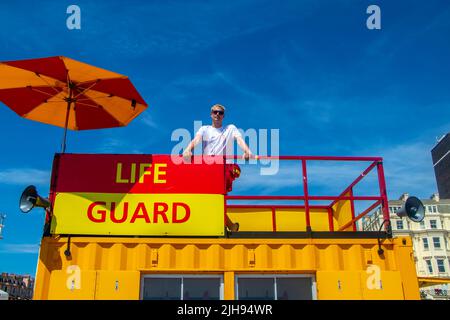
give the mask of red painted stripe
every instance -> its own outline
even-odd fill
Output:
[[[339,156],[258,156],[258,159],[285,160],[307,160],[328,161],[326,160],[333,161],[382,161],[382,157],[359,157]],[[241,159],[241,156],[235,155],[230,155],[225,157],[228,159]]]
[[[213,194],[225,194],[224,171],[223,164],[178,164],[173,163],[170,156],[165,155],[89,154],[59,154],[60,160],[57,169],[57,179],[54,192],[81,192],[104,193],[190,193]],[[166,181],[166,183],[155,184],[153,170],[151,170],[152,174],[144,176],[143,183],[139,183],[139,168],[141,163],[159,164],[166,164],[167,168],[160,168],[167,174],[159,176]],[[117,183],[116,179],[118,164],[122,163],[122,169],[119,178],[130,183]],[[136,164],[135,175],[135,182],[131,182],[132,163]]]
[[[354,221],[355,217],[355,212],[354,201],[352,200],[350,200],[351,207],[352,221]],[[351,188],[349,192],[349,194],[352,198],[354,196],[353,193],[353,189]],[[352,228],[353,226],[353,231],[356,231],[356,223],[353,223]]]
[[[272,225],[274,233],[276,230],[277,232],[276,225],[276,212],[274,207],[271,208],[272,212]]]
[[[333,214],[333,209],[330,207],[328,207],[327,210],[328,210],[329,226],[329,231],[334,231],[334,227]]]

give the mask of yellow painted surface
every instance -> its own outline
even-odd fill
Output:
[[[92,270],[80,270],[79,273],[68,266],[62,270],[56,270],[52,271],[49,281],[48,300],[95,300],[96,271]]]
[[[234,282],[238,274],[304,274],[315,275],[317,280],[317,299],[419,299],[418,283],[413,260],[407,259],[412,253],[410,238],[389,239],[383,240],[384,256],[380,257],[377,252],[378,248],[377,239],[265,239],[197,238],[71,237],[71,257],[67,258],[64,254],[67,244],[67,237],[54,238],[44,237],[41,244],[34,295],[34,299],[139,299],[141,281],[142,275],[155,274],[220,274],[224,276],[224,299],[233,299],[235,295]],[[370,292],[364,287],[367,282],[367,268],[375,264],[380,270],[383,292]],[[68,280],[75,275],[76,266],[81,276],[81,285],[80,290]]]
[[[317,271],[317,280],[318,300],[361,300],[362,298],[360,275],[360,272],[356,271]]]
[[[304,209],[278,209],[276,213],[277,231],[306,231],[306,214]],[[313,231],[330,231],[329,224],[328,214],[327,210],[315,209],[310,209],[310,217],[311,227]]]
[[[233,222],[239,222],[240,226],[240,231],[273,231],[273,223],[272,210],[270,209],[258,208],[227,208],[227,214]],[[282,209],[276,209],[275,211],[276,231],[306,231],[306,226],[305,209]],[[310,216],[311,226],[313,231],[329,231],[329,222],[327,210],[319,209],[310,209]]]
[[[332,208],[333,209],[334,225],[334,230],[339,230],[339,228],[349,222],[353,219],[351,208],[351,201],[349,200],[340,200],[342,201],[338,201]],[[344,230],[342,231],[353,231],[353,228],[354,227],[350,226]],[[343,196],[349,196],[351,195],[350,191]]]
[[[228,209],[227,212],[228,217],[234,222],[238,222],[240,226],[239,229],[241,231],[273,231],[272,216],[272,211],[265,209],[242,209]]]
[[[363,299],[368,300],[403,300],[404,296],[402,286],[402,281],[400,272],[396,271],[381,271],[379,275],[373,273],[361,272],[361,285],[362,289]]]
[[[224,289],[225,293],[224,296],[224,300],[234,300],[235,294],[235,281],[234,283],[235,273],[232,271],[228,271],[224,272]]]
[[[420,287],[434,286],[440,284],[450,284],[450,278],[429,277],[419,277],[418,279]]]
[[[321,271],[317,272],[318,291],[318,299],[331,300],[358,300],[362,299],[367,300],[404,300],[402,285],[401,273],[397,271],[381,271],[377,274],[373,273],[367,273],[367,271]]]
[[[401,274],[405,299],[419,299],[419,284],[415,265],[414,261],[412,241],[410,237],[403,237],[394,238],[397,244],[396,249],[394,252],[394,260],[397,264],[396,266]]]
[[[51,227],[51,234],[105,235],[157,235],[210,236],[219,236],[224,234],[224,196],[213,194],[115,194],[86,193],[60,193],[56,196]],[[163,205],[168,206],[164,214],[155,214],[155,210],[163,211]],[[113,203],[115,207],[114,214],[114,222],[112,217]]]
[[[138,300],[140,295],[140,273],[137,271],[98,271],[96,281],[96,300],[122,300],[126,299],[131,300]]]

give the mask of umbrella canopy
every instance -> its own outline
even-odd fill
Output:
[[[0,62],[0,100],[19,115],[25,118],[74,130],[98,129],[124,126],[146,109],[147,105],[128,78],[123,75],[103,69],[62,56],[5,62]],[[63,143],[63,153],[65,146],[65,131]]]

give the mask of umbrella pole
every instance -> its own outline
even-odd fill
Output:
[[[66,139],[68,123],[70,111],[70,109],[72,101],[72,91],[71,84],[69,84],[69,96],[66,100],[68,104],[67,107],[66,117],[65,119],[64,134],[62,144],[62,152],[60,153],[65,153],[66,145]]]
[[[71,103],[69,100],[68,105],[66,115],[64,131],[64,133],[62,145],[62,152],[60,153],[65,153],[66,143],[66,137],[67,133],[68,121],[70,111],[70,107]]]

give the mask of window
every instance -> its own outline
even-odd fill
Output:
[[[437,213],[437,206],[435,205],[429,205],[431,206],[426,206],[426,210],[430,213]]]
[[[239,300],[250,300],[254,299],[263,300],[275,300],[275,283],[274,278],[259,279],[257,278],[242,278],[238,280],[238,294]]]
[[[441,248],[440,239],[439,237],[433,237],[433,244],[435,249],[439,249]]]
[[[277,276],[261,275],[255,276],[244,275],[240,276],[237,276],[236,286],[237,300],[310,300],[315,299],[312,293],[316,291],[312,288],[315,284],[311,276],[303,276],[281,275]]]
[[[218,300],[223,299],[223,281],[221,276],[207,275],[188,275],[184,276],[180,275],[144,275],[141,295],[142,299],[147,300]]]
[[[431,229],[437,229],[437,221],[435,220],[430,220],[430,225]]]
[[[422,220],[420,223],[420,227],[421,229],[425,229],[425,220]]]
[[[423,238],[422,240],[423,242],[424,250],[428,250],[429,249],[429,245],[428,240],[427,238]]]
[[[401,220],[397,220],[396,223],[397,229],[400,230],[404,229],[403,225],[403,221]]]
[[[433,269],[432,265],[431,260],[426,260],[427,265],[429,273],[433,273]]]
[[[437,262],[438,272],[443,273],[447,272],[445,271],[444,260],[442,259],[437,259]]]
[[[389,207],[389,212],[392,214],[398,213],[396,212],[402,208],[397,206],[396,206],[394,207]]]

